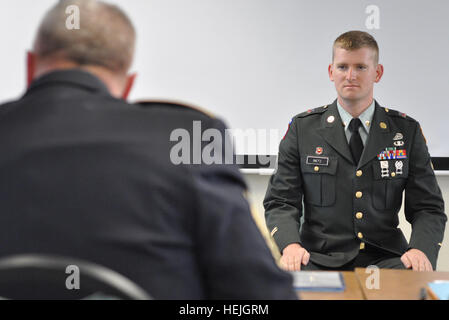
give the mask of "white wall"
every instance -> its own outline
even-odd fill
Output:
[[[263,214],[264,215],[263,201],[270,176],[269,175],[249,174],[244,174],[249,187],[250,200],[253,207],[264,220]],[[440,251],[437,266],[437,271],[449,271],[449,230],[446,230],[443,245]],[[449,202],[449,175],[437,175],[437,180],[442,191],[446,206]],[[403,211],[401,208],[400,217],[400,227],[404,233],[407,239],[409,239],[411,232],[411,226],[405,219]]]
[[[449,113],[447,102],[449,64],[445,62],[449,48],[449,0],[410,0],[406,1],[372,0],[319,1],[303,0],[107,0],[121,6],[134,22],[138,35],[136,58],[132,70],[139,73],[135,87],[131,94],[131,101],[149,98],[170,98],[197,104],[223,117],[231,128],[274,131],[278,133],[271,144],[259,143],[256,154],[277,154],[277,146],[293,116],[308,109],[331,103],[335,98],[335,89],[328,78],[327,67],[331,60],[331,44],[340,33],[355,29],[369,31],[377,38],[380,48],[380,60],[385,68],[384,76],[376,86],[376,99],[387,107],[400,110],[419,120],[429,143],[429,149],[432,157],[449,157],[449,147],[445,140]],[[44,13],[56,0],[0,0],[0,38],[4,46],[0,52],[0,102],[15,98],[25,89],[25,51],[30,48],[37,26]],[[255,146],[236,143],[236,151],[241,154],[253,154],[250,149]],[[377,10],[377,23],[371,25],[373,14],[370,8],[374,5]]]

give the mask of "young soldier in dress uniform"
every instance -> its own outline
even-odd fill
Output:
[[[419,123],[403,113],[382,107],[373,98],[373,87],[383,76],[383,66],[378,63],[379,51],[375,39],[365,32],[350,31],[337,38],[333,47],[333,60],[328,70],[330,79],[334,82],[338,97],[332,104],[306,111],[294,117],[287,133],[280,145],[277,171],[271,178],[264,202],[267,224],[282,254],[281,263],[287,270],[309,270],[336,269],[345,270],[373,265],[383,268],[409,268],[429,271],[435,269],[447,219],[444,210],[444,203],[433,170],[429,153]],[[405,217],[412,226],[412,234],[409,244],[398,226],[398,215],[402,202],[402,194],[405,189]],[[303,212],[304,202],[304,223],[299,222]]]

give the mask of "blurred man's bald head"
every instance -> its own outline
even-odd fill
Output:
[[[39,28],[34,45],[34,51],[41,58],[60,56],[82,66],[89,65],[104,67],[114,72],[126,73],[131,65],[134,53],[136,33],[131,22],[124,12],[116,6],[99,1],[89,0],[63,0],[49,10],[45,16]],[[71,5],[76,5],[80,12],[80,28],[71,30],[66,27],[66,22],[70,15],[65,10]]]
[[[34,44],[34,49],[29,58],[29,81],[52,71],[64,69],[81,68],[94,74],[106,83],[112,94],[117,97],[121,96],[125,97],[129,91],[135,75],[128,77],[127,73],[132,63],[135,49],[136,32],[132,23],[125,13],[117,6],[94,0],[61,0],[46,13],[39,27]],[[75,6],[79,9],[80,19],[80,28],[67,28],[67,21],[70,21],[74,11],[67,10]]]

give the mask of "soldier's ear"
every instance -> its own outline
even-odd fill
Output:
[[[30,51],[28,51],[27,54],[27,66],[26,70],[27,74],[27,80],[26,78],[27,83],[27,87],[29,87],[31,84],[34,78],[36,71],[36,54]]]
[[[381,79],[383,75],[384,71],[384,68],[382,64],[377,64],[376,69],[376,74],[375,83],[378,83]]]
[[[132,73],[134,74],[127,75],[124,90],[122,94],[122,98],[123,100],[127,100],[129,94],[134,84],[135,80],[137,76],[137,73]]]
[[[328,70],[329,78],[332,82],[334,81],[333,74],[333,64],[331,64],[328,66]]]

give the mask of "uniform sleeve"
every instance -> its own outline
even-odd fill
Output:
[[[252,217],[249,205],[245,198],[246,186],[237,166],[233,165],[201,165],[192,169],[193,178],[198,206],[193,228],[196,246],[196,252],[207,291],[207,298],[215,299],[298,299],[293,289],[291,276],[278,267],[262,235]]]
[[[300,237],[299,233],[300,225],[300,219],[302,215],[302,200],[303,196],[302,181],[300,165],[300,157],[298,149],[298,130],[296,122],[294,118],[286,135],[280,144],[279,151],[277,169],[270,180],[264,201],[265,215],[268,227],[281,252],[288,245],[292,243],[300,243]]]
[[[437,183],[431,163],[431,159],[421,130],[419,124],[417,124],[412,148],[410,152],[409,167],[409,175],[405,190],[405,213],[407,221],[412,224],[412,231],[409,248],[415,248],[424,252],[432,264],[435,270],[439,250],[442,242],[447,218],[444,212],[444,204],[440,189]]]

